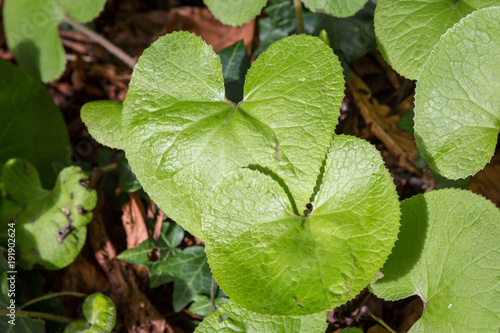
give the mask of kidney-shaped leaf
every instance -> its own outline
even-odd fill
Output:
[[[205,4],[213,15],[224,24],[238,26],[249,21],[259,14],[268,1],[266,0],[254,0],[250,1],[246,0],[233,0],[229,1],[225,0],[204,0]]]
[[[66,327],[64,333],[89,333],[93,332],[100,333],[108,333],[112,331],[116,323],[116,309],[114,303],[109,297],[104,295],[101,293],[95,293],[88,296],[85,300],[82,307],[83,313],[87,321],[80,321],[73,323]]]
[[[446,189],[415,196],[402,202],[401,208],[402,212],[401,231],[393,251],[382,270],[384,277],[370,287],[376,295],[385,299],[395,300],[418,294],[422,298],[425,308],[422,318],[412,327],[411,332],[498,332],[500,328],[500,285],[498,281],[500,274],[500,212],[491,202],[480,196],[468,191],[456,189]]]
[[[421,72],[419,81],[417,84],[415,102],[415,136],[419,149],[431,168],[448,178],[464,178],[481,170],[490,160],[494,152],[500,127],[500,34],[496,33],[500,30],[500,7],[490,7],[476,11],[458,23],[444,35],[436,46]]]
[[[324,11],[328,14],[338,17],[347,17],[352,16],[361,9],[366,4],[368,0],[302,0],[305,6],[309,8],[311,11],[315,11],[319,9]]]
[[[423,66],[440,37],[457,22],[475,9],[464,1],[444,0],[379,0],[375,12],[375,30],[381,51],[385,58],[398,73],[410,79],[416,80]],[[488,6],[485,2],[481,7]]]
[[[97,198],[96,192],[87,190],[88,177],[79,167],[69,167],[62,170],[52,191],[48,191],[42,188],[35,168],[27,161],[20,159],[10,159],[3,167],[0,180],[3,184],[3,198],[0,213],[0,227],[5,230],[9,223],[16,223],[16,236],[17,264],[24,269],[32,269],[34,264],[39,264],[48,269],[60,269],[70,264],[81,250],[85,242],[86,234],[86,226],[92,219],[91,211],[95,206]]]
[[[85,104],[82,108],[81,113],[81,117],[92,137],[102,144],[112,148],[120,149],[121,145],[121,131],[120,129],[121,115],[123,107],[122,102],[118,101],[93,101]]]
[[[198,333],[210,333],[215,332],[234,333],[238,332],[255,333],[300,333],[325,332],[327,327],[326,312],[305,316],[275,316],[255,313],[246,310],[229,299],[223,306],[206,318],[202,322],[195,332]]]
[[[134,70],[126,99],[123,105],[121,128],[121,141],[132,169],[143,187],[168,215],[194,235],[201,237],[200,216],[204,201],[210,190],[226,172],[251,165],[259,165],[273,170],[286,181],[298,204],[304,206],[311,194],[314,183],[338,119],[344,84],[341,66],[331,49],[318,38],[307,36],[292,36],[274,44],[254,62],[246,77],[243,101],[236,105],[225,98],[221,64],[217,55],[199,38],[184,31],[162,37],[145,51]],[[104,125],[99,130],[108,131],[110,127]]]
[[[29,159],[35,166],[39,172],[42,183],[45,187],[53,186],[58,173],[63,165],[70,163],[71,150],[64,120],[52,97],[37,80],[18,67],[0,59],[0,164],[14,157]]]
[[[63,73],[66,63],[64,50],[58,34],[58,26],[67,14],[76,21],[87,22],[91,20],[99,14],[103,8],[106,0],[5,0],[3,7],[3,16],[7,43],[19,64],[31,74],[45,82],[49,82],[57,78]]]
[[[318,192],[312,204],[298,208],[305,210],[303,216],[296,215],[288,196],[280,185],[271,178],[256,171],[245,169],[233,173],[224,178],[212,193],[202,221],[207,256],[214,276],[221,287],[230,298],[245,308],[258,313],[281,315],[300,315],[316,313],[342,304],[360,292],[376,274],[385,261],[395,241],[399,226],[399,204],[394,185],[378,151],[365,141],[353,137],[339,136],[334,138],[324,169]]]

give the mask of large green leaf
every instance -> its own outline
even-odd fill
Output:
[[[184,31],[162,37],[144,52],[135,68],[123,109],[121,127],[122,143],[131,167],[143,187],[168,215],[194,235],[201,237],[200,216],[204,202],[210,190],[226,172],[251,165],[258,165],[274,171],[285,180],[298,205],[303,206],[308,202],[316,177],[337,123],[344,87],[341,65],[329,47],[317,38],[306,36],[293,36],[282,40],[273,45],[254,62],[246,77],[243,101],[236,105],[225,99],[221,64],[216,53],[199,38]],[[94,123],[96,129],[107,132],[111,128],[105,124],[101,127]]]
[[[0,181],[3,185],[3,198],[0,213],[0,227],[2,231],[6,230],[9,223],[16,223],[16,245],[17,265],[24,269],[32,269],[34,264],[39,264],[48,269],[60,269],[70,264],[81,250],[85,242],[86,234],[86,226],[92,219],[91,210],[95,207],[97,196],[95,191],[90,191],[86,186],[89,177],[78,167],[69,167],[62,170],[52,191],[45,190],[41,186],[36,169],[27,160],[17,159],[11,159],[3,166]]]
[[[450,0],[379,0],[375,12],[375,30],[381,51],[385,58],[397,72],[410,79],[417,79],[422,68],[434,47],[445,32],[461,19],[472,12],[476,7],[472,7],[464,1]],[[490,1],[481,1],[481,7],[488,6]],[[478,5],[480,1],[476,1],[472,5]]]
[[[258,313],[281,315],[300,315],[316,313],[342,304],[353,297],[364,288],[380,269],[393,247],[399,229],[399,204],[394,185],[378,151],[365,141],[353,137],[339,136],[334,138],[312,205],[297,206],[304,215],[296,215],[288,196],[280,185],[268,176],[246,169],[234,172],[223,179],[213,191],[202,222],[207,254],[214,277],[229,297],[245,308]]]
[[[19,64],[31,74],[45,82],[49,82],[59,77],[65,69],[65,53],[57,29],[66,14],[79,22],[88,22],[98,15],[104,6],[106,0],[5,0],[3,6],[3,17],[7,43]]]
[[[0,164],[5,163],[8,159],[16,157],[30,160],[39,171],[42,183],[46,187],[53,186],[58,173],[63,165],[68,165],[71,161],[71,150],[65,124],[62,116],[51,96],[39,82],[22,70],[10,63],[0,60]]]
[[[178,254],[159,264],[156,268],[150,282],[151,287],[155,287],[167,282],[174,280],[174,288],[173,303],[174,311],[178,312],[194,300],[196,295],[201,294],[210,295],[212,277],[209,266],[208,266],[203,246],[192,246],[185,249]]]
[[[104,295],[101,293],[95,293],[88,296],[85,300],[82,308],[86,321],[80,321],[73,323],[66,327],[63,333],[90,333],[94,332],[99,333],[110,333],[116,324],[116,309],[114,303],[109,297]]]
[[[458,23],[441,38],[422,70],[416,90],[415,107],[415,135],[419,149],[431,168],[448,178],[464,178],[481,170],[490,160],[494,153],[500,126],[500,34],[496,33],[500,30],[500,7],[490,7],[476,11]]]
[[[215,332],[234,333],[238,332],[255,333],[302,333],[325,332],[327,327],[326,312],[305,316],[275,316],[255,313],[246,310],[232,301],[228,301],[219,309],[204,320],[195,331],[197,333],[210,333]]]
[[[223,0],[204,0],[205,4],[213,15],[224,24],[238,26],[249,21],[259,14],[268,1],[266,0],[254,0],[250,1],[246,0],[233,0],[229,1]]]
[[[305,6],[309,8],[312,11],[320,10],[324,10],[328,14],[338,17],[345,17],[352,16],[361,9],[366,4],[368,0],[302,0]]]
[[[498,333],[500,328],[500,286],[499,282],[500,270],[500,212],[491,202],[480,196],[464,190],[446,189],[415,196],[402,202],[401,208],[402,212],[401,231],[393,251],[382,270],[384,277],[371,286],[376,295],[385,299],[394,300],[418,294],[424,302],[424,312],[422,317],[409,332],[485,332]]]

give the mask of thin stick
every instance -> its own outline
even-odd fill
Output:
[[[297,22],[297,30],[298,34],[304,34],[305,32],[303,17],[302,12],[302,5],[300,0],[294,0],[294,5],[296,14]]]
[[[215,312],[214,294],[214,288],[215,280],[213,276],[212,279],[210,293],[210,297],[211,311],[212,313]]]
[[[18,311],[19,311],[28,306],[41,301],[52,298],[62,296],[63,296],[85,297],[89,295],[83,293],[68,291],[64,292],[59,292],[50,294],[33,299],[23,304],[22,306],[18,307]]]
[[[375,315],[371,312],[370,311],[370,316],[381,325],[390,332],[392,333],[396,333],[396,331],[395,331],[389,326],[380,318]]]
[[[132,57],[103,37],[80,23],[75,21],[68,16],[64,15],[63,21],[86,35],[91,39],[96,42],[120,60],[131,68],[135,67],[136,60]]]
[[[29,311],[16,311],[16,316],[28,317],[32,317],[41,319],[45,319],[58,322],[69,323],[77,321],[78,319],[69,318],[48,313],[35,312]],[[6,310],[0,310],[0,316],[4,316],[9,314],[10,312]]]

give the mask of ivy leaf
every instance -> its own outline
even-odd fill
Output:
[[[210,294],[210,290],[212,279],[212,275],[208,266],[203,246],[192,246],[185,249],[175,256],[166,261],[159,264],[156,268],[153,275],[150,280],[150,284],[152,288],[156,287],[167,282],[174,281],[173,307],[175,312],[179,312],[190,303],[194,300],[196,295],[201,294]]]
[[[249,21],[259,14],[268,1],[266,0],[254,0],[250,1],[244,0],[234,0],[230,1],[222,0],[204,0],[205,4],[213,15],[224,24],[229,25],[238,26]]]
[[[302,35],[289,37],[274,44],[254,62],[246,77],[243,101],[236,105],[225,99],[221,64],[216,53],[199,38],[184,31],[162,37],[145,51],[134,70],[122,114],[121,141],[132,169],[143,187],[168,215],[196,237],[201,237],[201,210],[210,190],[227,172],[251,165],[259,165],[274,171],[286,181],[298,204],[303,206],[308,200],[319,169],[338,119],[344,88],[342,69],[336,57],[328,46],[317,38]],[[109,127],[96,125],[99,130],[108,131]]]
[[[246,310],[234,302],[229,300],[219,309],[203,320],[194,333],[231,332],[264,333],[299,333],[322,332],[326,331],[328,325],[327,323],[326,312],[305,316],[275,316],[255,313]]]
[[[7,45],[20,65],[28,72],[44,82],[49,82],[59,77],[64,71],[66,62],[64,50],[57,29],[66,14],[78,22],[89,22],[99,14],[103,8],[106,0],[4,0],[3,15]]]
[[[222,66],[224,80],[224,84],[226,91],[226,96],[228,100],[237,103],[243,99],[244,78],[247,71],[250,66],[250,58],[248,54],[243,40],[240,41],[220,51],[219,54]]]
[[[83,313],[87,321],[80,321],[73,323],[66,327],[64,333],[89,333],[93,332],[104,333],[108,333],[112,331],[116,323],[116,309],[114,303],[109,297],[104,295],[101,293],[95,293],[88,296],[85,300],[82,307]]]
[[[121,140],[120,129],[121,115],[123,106],[121,101],[96,101],[94,102],[86,103],[82,108],[81,113],[81,117],[93,138],[102,144],[109,147],[120,149],[121,145],[120,140]]]
[[[15,157],[29,159],[39,171],[42,183],[46,187],[52,187],[60,169],[70,163],[71,150],[64,120],[58,108],[55,104],[51,96],[39,82],[19,68],[8,62],[0,60],[0,120],[0,164],[4,163],[9,159]]]
[[[156,269],[158,265],[174,256],[178,255],[182,251],[176,248],[181,244],[184,237],[184,232],[182,228],[174,223],[163,223],[161,230],[160,236],[156,242],[152,237],[144,241],[137,247],[123,251],[117,258],[133,264],[139,264],[147,267],[150,274],[150,278],[153,278]]]
[[[367,142],[353,137],[337,136],[333,140],[312,206],[303,204],[304,215],[295,215],[290,198],[281,186],[270,177],[247,169],[234,172],[223,179],[214,189],[208,204],[202,222],[207,254],[212,272],[218,283],[230,298],[250,311],[276,315],[302,315],[315,313],[333,308],[352,298],[366,286],[379,270],[389,254],[397,236],[399,224],[399,204],[393,181],[384,165],[379,152]]]
[[[200,294],[194,296],[194,302],[190,306],[188,310],[193,313],[201,316],[206,317],[210,315],[211,311],[212,304],[211,303],[210,296]],[[219,308],[224,304],[225,304],[228,299],[223,292],[222,289],[218,289],[219,293],[215,294],[214,301],[214,306],[216,311]]]
[[[464,1],[436,0],[379,0],[375,12],[375,30],[380,49],[385,58],[398,73],[410,79],[416,80],[423,66],[440,37],[450,28],[475,9],[480,7],[472,7]]]
[[[476,11],[458,23],[441,38],[422,70],[416,90],[415,107],[415,136],[419,150],[431,168],[445,177],[454,179],[467,177],[481,170],[490,160],[494,153],[500,127],[500,37],[491,31],[500,31],[500,7],[491,7]]]
[[[70,264],[81,250],[85,242],[86,234],[86,226],[92,219],[91,210],[95,207],[97,196],[95,191],[91,191],[85,186],[89,179],[87,175],[78,167],[69,167],[62,170],[52,191],[45,190],[41,186],[36,169],[28,161],[20,159],[11,159],[3,166],[0,180],[3,184],[3,198],[0,213],[0,226],[2,230],[6,230],[8,223],[16,223],[16,244],[17,264],[24,269],[32,269],[34,264],[40,264],[46,269],[54,270],[62,268]]]
[[[308,0],[302,0],[305,6],[309,8],[312,11],[320,10],[324,10],[328,14],[338,17],[347,17],[352,16],[361,9],[369,0]]]
[[[418,294],[424,302],[424,312],[422,317],[409,332],[448,332],[455,331],[478,332],[498,332],[500,328],[500,305],[498,301],[500,293],[500,286],[498,282],[500,255],[500,212],[491,202],[480,196],[464,190],[452,189],[444,189],[415,196],[402,202],[401,208],[402,212],[401,231],[393,251],[382,270],[384,277],[371,286],[372,291],[379,297],[390,300],[399,299]]]

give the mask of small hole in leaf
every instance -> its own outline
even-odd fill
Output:
[[[159,247],[154,247],[149,253],[148,251],[147,258],[148,256],[148,261],[152,262],[156,262],[159,261],[160,257],[160,251]]]
[[[79,180],[79,184],[85,187],[87,187],[89,184],[89,179],[83,178]]]
[[[228,319],[228,314],[226,313],[221,314],[218,318],[218,322],[221,323],[227,319]]]

